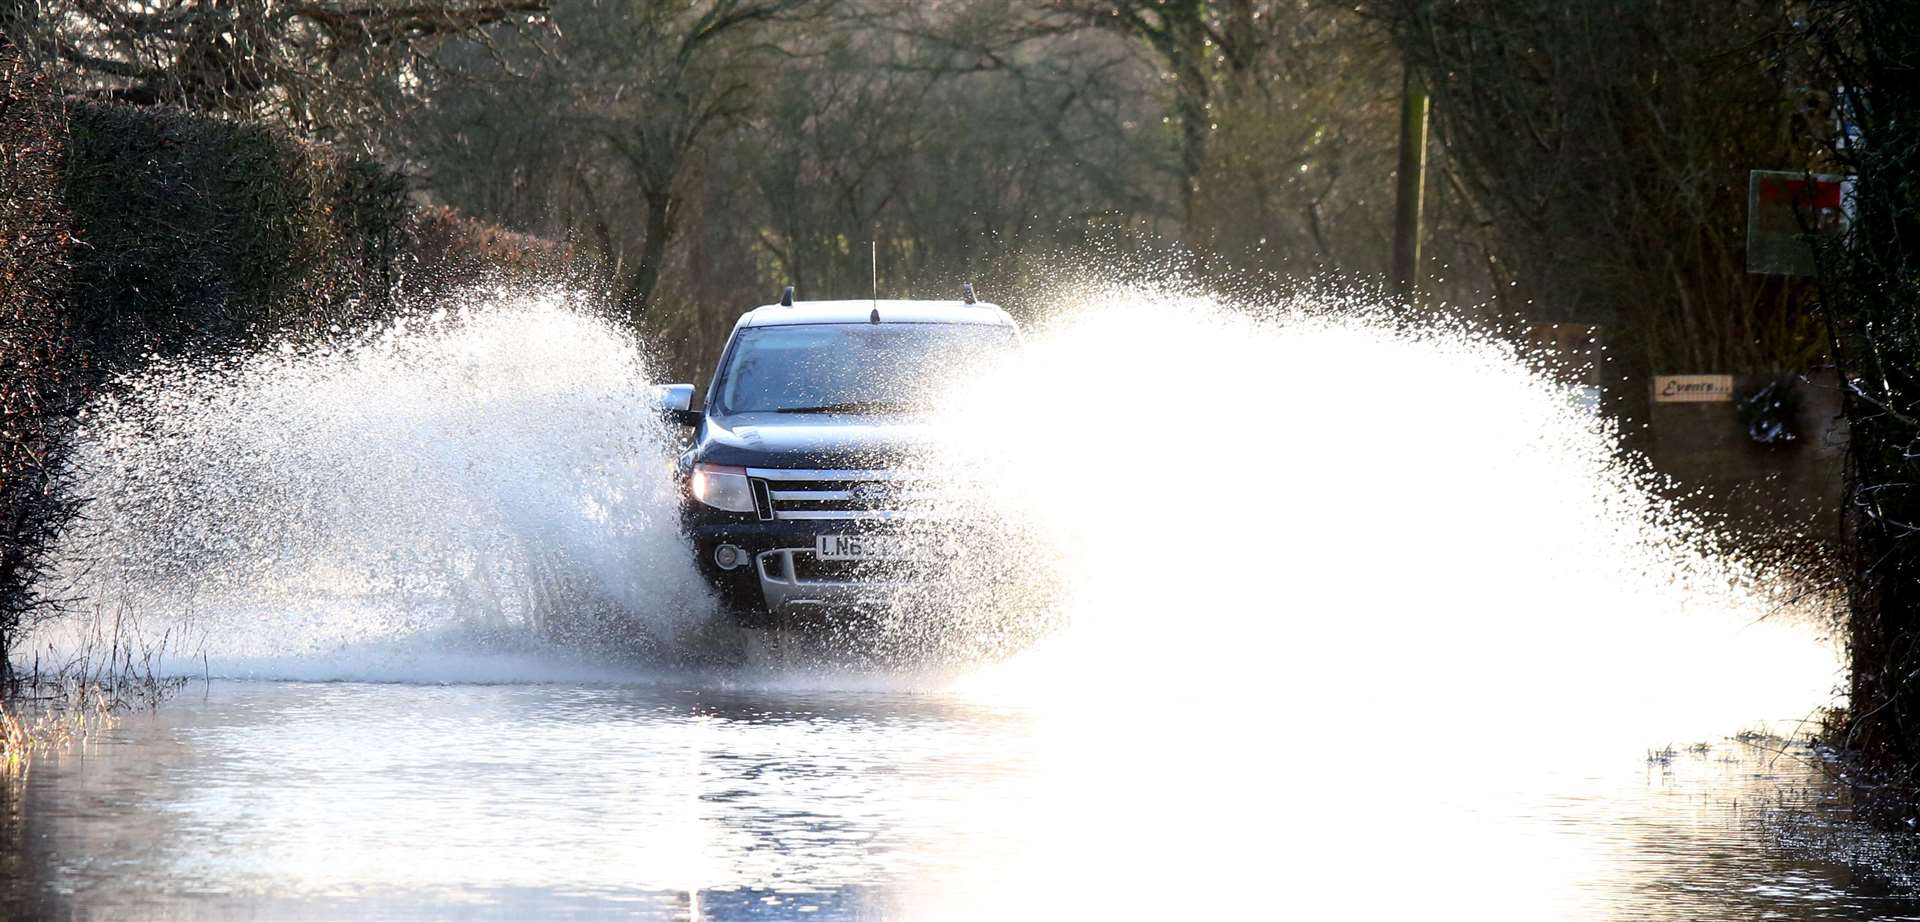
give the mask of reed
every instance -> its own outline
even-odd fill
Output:
[[[111,729],[122,714],[154,710],[190,680],[186,676],[167,673],[162,667],[168,655],[182,655],[180,640],[170,628],[155,639],[144,635],[129,609],[124,606],[108,611],[97,607],[83,623],[77,646],[62,655],[51,648],[34,656],[30,664],[18,664],[0,686],[0,775],[24,773],[36,754],[63,749]]]

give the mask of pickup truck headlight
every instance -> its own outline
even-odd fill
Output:
[[[707,505],[718,509],[736,512],[755,512],[756,508],[749,480],[744,467],[704,464],[695,464],[690,477],[690,490],[694,498]]]

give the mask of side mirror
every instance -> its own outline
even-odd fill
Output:
[[[690,384],[655,385],[652,395],[653,406],[668,420],[687,427],[697,426],[702,418],[702,414],[690,409],[695,387]]]

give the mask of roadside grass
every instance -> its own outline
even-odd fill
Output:
[[[1669,768],[1682,753],[1703,760],[1712,755],[1717,746],[1713,742],[1697,741],[1680,747],[1670,743],[1659,749],[1648,749],[1646,756],[1647,764]],[[1778,753],[1788,747],[1789,741],[1768,731],[1756,729],[1748,729],[1732,735],[1729,740],[1752,747]],[[1725,762],[1738,760],[1730,753],[1723,753],[1718,761]]]
[[[1738,732],[1732,735],[1731,739],[1737,742],[1757,746],[1765,745],[1770,746],[1783,746],[1790,741],[1771,730],[1756,728],[1749,728]]]
[[[139,631],[137,622],[123,606],[109,616],[97,608],[83,625],[78,646],[63,656],[51,650],[35,654],[30,664],[15,663],[0,686],[0,777],[23,775],[36,755],[86,741],[112,728],[120,714],[154,710],[187,682],[187,677],[162,675],[158,664],[177,639],[170,631],[150,640]]]

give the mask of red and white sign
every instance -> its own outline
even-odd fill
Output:
[[[1748,272],[1793,275],[1812,275],[1816,269],[1810,239],[1843,233],[1853,217],[1853,181],[1847,177],[1758,170],[1749,173],[1747,264]]]

